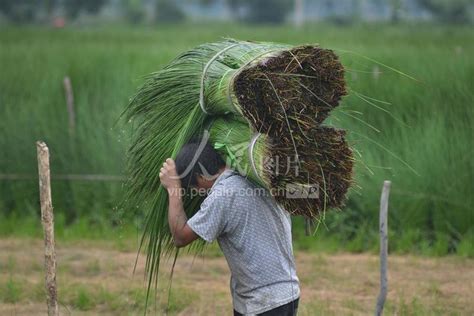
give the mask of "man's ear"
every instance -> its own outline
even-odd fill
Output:
[[[206,180],[203,176],[203,175],[196,173],[195,178],[196,176],[196,182],[198,187],[201,187],[205,184]]]
[[[211,188],[214,182],[212,179],[208,179],[205,175],[200,174],[196,174],[196,179],[198,187],[201,188],[207,189]]]

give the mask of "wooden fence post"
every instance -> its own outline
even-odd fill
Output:
[[[69,132],[70,136],[74,135],[75,129],[75,113],[74,98],[72,86],[70,78],[67,76],[65,76],[63,82],[66,98],[66,103],[68,112]]]
[[[380,289],[376,305],[375,315],[378,316],[382,315],[385,301],[386,299],[388,287],[387,269],[388,245],[388,208],[389,194],[391,185],[391,181],[384,181],[381,197],[380,204],[379,226],[380,238]]]
[[[305,235],[307,236],[311,236],[312,234],[312,223],[310,218],[306,218],[305,216]]]
[[[57,299],[56,270],[56,258],[54,232],[54,217],[51,196],[50,175],[49,152],[47,145],[44,142],[36,141],[38,164],[39,184],[41,207],[41,217],[44,234],[45,248],[45,281],[47,298],[48,314],[50,316],[55,316],[59,315]]]

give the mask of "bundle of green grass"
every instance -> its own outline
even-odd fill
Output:
[[[175,157],[183,145],[197,135],[206,135],[209,129],[211,143],[229,160],[235,162],[237,156],[241,158],[239,172],[270,191],[278,202],[290,213],[315,219],[327,209],[341,207],[351,182],[353,162],[352,153],[346,141],[344,132],[321,124],[346,93],[343,67],[334,52],[315,45],[295,46],[273,43],[229,40],[201,45],[182,54],[161,70],[151,74],[132,99],[124,114],[127,120],[133,123],[134,129],[128,160],[129,177],[127,199],[130,204],[144,206],[148,211],[141,245],[147,247],[146,269],[150,277],[149,282],[156,278],[162,253],[170,253],[175,250],[167,221],[167,194],[160,185],[159,172],[164,160],[170,157]],[[289,199],[285,193],[288,186],[316,186],[319,191],[318,198]],[[198,209],[202,198],[186,196],[183,202],[188,216],[192,216]],[[195,243],[193,247],[202,247],[202,243]]]

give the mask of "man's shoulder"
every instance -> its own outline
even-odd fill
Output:
[[[252,191],[254,186],[251,182],[244,177],[237,173],[233,173],[233,174],[220,181],[213,187],[210,193],[206,199],[210,201],[218,202],[224,204],[222,205],[230,206],[236,202],[236,201],[246,197],[248,195],[252,195]]]
[[[236,189],[246,188],[250,188],[254,185],[246,178],[240,174],[236,172],[232,172],[230,175],[218,183],[213,191],[222,191],[227,190],[232,192]]]
[[[262,204],[263,203],[269,204],[269,207],[273,207],[271,195],[269,191],[262,187],[255,184],[245,177],[237,173],[236,173],[231,176],[224,179],[214,187],[210,195],[211,199],[215,200],[219,200],[223,203],[228,206],[235,203],[239,204],[258,203]]]

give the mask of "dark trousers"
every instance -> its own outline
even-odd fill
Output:
[[[299,298],[295,300],[286,304],[260,314],[257,315],[261,316],[296,316],[299,302]],[[241,314],[234,310],[234,316],[243,316],[243,314]]]

